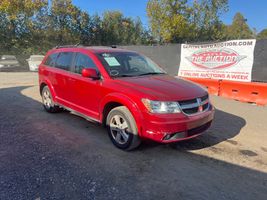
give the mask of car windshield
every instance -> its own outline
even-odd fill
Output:
[[[103,53],[98,53],[97,55],[100,60],[111,77],[130,77],[139,76],[152,75],[165,74],[165,72],[155,63],[150,59],[146,57],[133,52],[107,52]]]

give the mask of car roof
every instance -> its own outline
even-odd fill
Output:
[[[111,47],[103,46],[63,46],[61,47],[57,47],[52,50],[57,50],[57,52],[61,52],[59,51],[62,50],[66,51],[68,48],[71,52],[71,49],[84,49],[89,51],[93,53],[97,53],[112,52],[134,52],[136,51],[127,50],[127,49]]]
[[[92,46],[90,47],[86,47],[86,49],[88,49],[92,52],[96,53],[107,52],[135,52],[133,51],[121,48],[106,47],[98,46]]]

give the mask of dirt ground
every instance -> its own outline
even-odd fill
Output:
[[[4,73],[0,74],[0,199],[6,200],[39,199],[129,199],[223,199],[248,199],[267,200],[267,108],[211,96],[213,104],[217,107],[215,118],[211,128],[204,134],[196,139],[171,145],[162,145],[152,142],[144,142],[138,150],[130,152],[125,152],[115,148],[110,141],[104,128],[67,112],[56,114],[46,113],[43,109],[38,89],[38,80],[37,73]]]

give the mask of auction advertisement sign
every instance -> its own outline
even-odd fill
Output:
[[[181,60],[178,75],[182,77],[201,78],[222,79],[238,81],[250,82],[254,57],[254,49],[256,40],[233,40],[224,42],[217,43],[193,45],[195,44],[181,44]]]

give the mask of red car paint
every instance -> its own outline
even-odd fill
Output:
[[[40,91],[43,85],[47,85],[51,92],[54,102],[59,105],[75,111],[93,120],[101,123],[105,123],[106,111],[108,105],[116,103],[125,106],[129,109],[133,116],[137,125],[138,133],[141,138],[147,138],[158,142],[165,143],[174,142],[191,138],[198,136],[210,126],[214,113],[214,108],[209,101],[207,110],[192,115],[188,115],[182,112],[181,113],[161,114],[150,113],[144,105],[141,99],[145,98],[147,99],[161,101],[184,101],[198,98],[207,95],[207,92],[199,86],[191,82],[167,75],[154,75],[131,77],[112,78],[106,70],[96,54],[103,52],[129,52],[125,50],[110,48],[94,48],[74,47],[72,48],[62,48],[50,50],[39,67],[39,77]],[[84,77],[71,71],[67,71],[45,65],[45,62],[49,55],[59,52],[78,52],[89,56],[93,61],[97,67],[102,78],[97,80]],[[170,140],[165,140],[166,135],[174,134],[181,131],[181,137]]]

